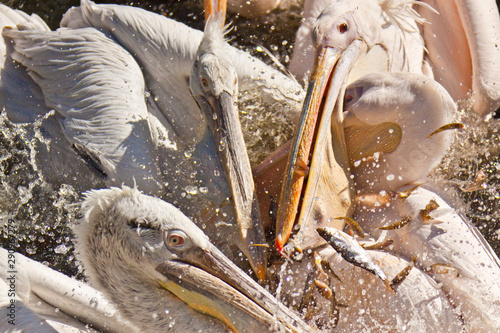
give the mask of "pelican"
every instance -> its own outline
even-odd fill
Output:
[[[433,80],[420,74],[406,73],[371,73],[347,86],[343,105],[345,137],[349,161],[356,195],[353,218],[367,235],[374,237],[379,244],[392,244],[384,249],[388,254],[386,259],[375,260],[381,268],[385,266],[384,261],[392,261],[392,255],[409,261],[413,258],[421,276],[439,283],[442,293],[440,297],[447,300],[461,316],[464,323],[452,319],[453,325],[463,325],[469,331],[494,331],[499,329],[498,309],[500,261],[483,237],[468,220],[460,214],[459,206],[435,185],[429,184],[426,176],[441,160],[452,141],[453,135],[450,129],[460,126],[452,126],[457,106],[443,87]],[[310,233],[315,226],[330,220],[333,227],[335,215],[318,217],[304,221],[291,243],[295,242],[304,233]],[[331,255],[327,258],[335,272],[336,253],[322,252],[324,245],[318,241],[316,247],[321,255]],[[304,280],[303,273],[292,264],[289,273],[292,279]],[[368,318],[377,322],[376,316],[368,315],[359,319],[359,323],[364,323]],[[344,278],[340,277],[347,289],[355,288]],[[428,325],[439,325],[434,318],[428,318]],[[379,278],[374,280],[380,288],[384,288]],[[370,306],[365,304],[364,310],[371,314]],[[448,312],[443,318],[453,318]],[[357,274],[349,278],[357,281]],[[343,314],[341,307],[339,311],[340,320]],[[303,202],[301,206],[307,206],[309,202]],[[396,296],[405,298],[396,291]]]
[[[371,72],[412,72],[432,75],[423,57],[424,45],[416,24],[423,21],[407,2],[347,1],[339,0],[324,8],[319,1],[315,10],[322,10],[310,31],[310,42],[305,41],[306,49],[314,46],[316,57],[308,88],[310,93],[305,99],[304,111],[288,163],[287,177],[283,184],[277,219],[277,232],[276,245],[279,250],[285,244],[292,230],[293,222],[297,213],[299,225],[311,215],[325,216],[324,209],[337,210],[337,215],[347,215],[351,212],[352,186],[348,177],[349,172],[346,152],[343,146],[342,117],[341,109],[330,116],[332,108],[328,104],[323,108],[325,116],[318,119],[317,114],[327,82],[330,82],[332,94],[323,102],[334,106],[338,95],[342,100],[341,86],[344,82],[348,83]],[[332,120],[332,136],[336,144],[332,147],[322,148],[325,144],[330,145],[330,140],[326,139],[331,116]],[[324,197],[314,202],[308,199],[318,197],[315,192],[327,191],[335,194],[332,198]],[[334,72],[339,78],[334,77],[329,81],[329,73],[336,63],[341,67]],[[322,240],[316,238],[314,227],[309,234],[311,244]],[[317,169],[312,164],[330,163],[330,167]],[[298,199],[302,194],[307,204],[299,206]],[[311,62],[311,58],[302,59],[298,46],[298,63],[303,60]],[[319,181],[320,178],[332,178],[343,172],[333,181]],[[376,20],[369,19],[368,13],[380,13],[375,16]],[[313,152],[313,142],[318,145],[314,149],[319,149],[323,154]],[[304,187],[304,175],[309,177],[307,183],[308,189]],[[328,190],[320,189],[321,186],[330,186]],[[337,62],[337,54],[342,54],[342,58]],[[485,110],[475,110],[481,114]],[[311,9],[311,15],[317,13]],[[414,43],[406,43],[407,39]],[[334,166],[338,171],[331,170]],[[346,73],[350,73],[347,80]],[[312,157],[316,156],[316,163]]]
[[[472,109],[483,116],[495,110],[500,106],[499,70],[497,64],[500,58],[500,51],[497,46],[500,40],[498,28],[500,24],[500,17],[496,3],[492,0],[479,3],[469,0],[457,0],[444,3],[437,1],[414,1],[400,0],[396,1],[372,0],[355,1],[331,0],[308,0],[304,6],[304,22],[297,32],[293,55],[289,69],[300,78],[305,77],[312,68],[314,57],[314,45],[311,33],[313,29],[321,30],[323,37],[328,38],[333,42],[342,43],[346,35],[358,35],[372,47],[377,46],[372,52],[376,52],[376,64],[373,63],[375,57],[371,57],[365,66],[376,67],[378,72],[385,67],[390,71],[399,71],[421,73],[434,77],[445,87],[456,101],[466,99],[472,96]],[[342,32],[338,28],[329,30],[330,27],[340,27],[345,23],[348,30]],[[381,45],[383,50],[376,50]],[[379,62],[386,60],[386,65]]]
[[[228,127],[215,128],[206,122],[213,122],[213,110],[200,111],[211,103],[202,103],[194,81],[187,78],[199,78],[192,69],[195,58],[211,50],[197,47],[222,48],[220,53],[230,56],[242,88],[252,82],[263,87],[261,97],[268,100],[287,100],[292,105],[300,102],[301,88],[297,83],[260,62],[222,42],[223,38],[212,38],[213,34],[221,33],[221,29],[209,29],[205,43],[200,43],[202,33],[158,15],[127,6],[97,5],[83,0],[81,6],[68,11],[61,23],[65,28],[55,32],[38,29],[26,17],[18,29],[5,30],[5,36],[12,41],[12,51],[7,54],[26,68],[7,61],[3,76],[2,89],[9,118],[15,122],[34,122],[38,116],[42,118],[43,135],[50,144],[47,154],[41,154],[42,163],[52,170],[55,181],[73,183],[81,190],[88,189],[89,184],[107,185],[134,184],[149,194],[160,195],[181,208],[203,226],[218,224],[217,228],[208,227],[206,231],[216,244],[235,260],[239,258],[233,249],[236,243],[248,257],[251,265],[260,278],[264,278],[265,248],[252,246],[264,242],[260,225],[248,221],[259,216],[251,180],[243,150],[233,148],[232,143],[239,131],[231,124],[234,134],[227,138]],[[227,203],[227,198],[233,198],[237,212]],[[246,180],[241,189],[233,177]],[[224,74],[216,79],[229,79],[229,85],[237,84]],[[241,174],[235,166],[244,166],[246,173]],[[230,87],[226,91],[236,94],[238,90]],[[107,90],[95,82],[106,83]],[[195,97],[190,94],[189,80]],[[218,159],[220,154],[225,156],[223,162]],[[232,103],[223,105],[223,112]],[[228,244],[227,237],[235,240]],[[219,44],[213,47],[208,41]],[[27,90],[30,97],[24,99]],[[212,96],[202,97],[210,101]],[[193,38],[178,38],[189,35]],[[148,33],[155,28],[155,34]]]
[[[391,1],[365,0],[350,1],[336,0],[327,0],[319,1],[311,0],[304,3],[304,22],[297,32],[293,55],[290,64],[290,70],[301,79],[307,78],[312,70],[316,46],[325,42],[345,50],[352,40],[359,38],[365,41],[372,54],[362,66],[362,71],[381,71],[412,72],[421,73],[428,70],[424,61],[424,43],[417,24],[424,21],[412,7],[413,3],[405,0]]]
[[[176,208],[160,199],[141,194],[138,190],[125,187],[90,191],[86,193],[82,208],[83,219],[75,231],[78,251],[92,282],[103,291],[128,319],[141,330],[154,331],[208,331],[221,332],[225,331],[250,332],[284,329],[295,332],[309,332],[310,328],[296,315],[285,307],[222,254],[199,228]]]
[[[261,220],[259,207],[255,191],[250,162],[246,149],[242,130],[239,122],[237,105],[238,87],[238,77],[230,55],[222,46],[227,45],[223,39],[224,33],[222,29],[225,11],[221,11],[208,17],[203,38],[199,46],[190,77],[190,88],[193,95],[209,123],[209,127],[216,142],[219,142],[219,154],[222,161],[227,180],[231,188],[232,197],[236,210],[241,237],[246,243],[242,248],[252,264],[255,271],[260,279],[264,280],[266,273],[266,253],[265,248],[253,245],[266,243]]]

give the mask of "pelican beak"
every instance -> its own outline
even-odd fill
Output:
[[[276,248],[281,254],[293,230],[299,229],[296,239],[296,245],[302,247],[324,243],[315,231],[317,227],[325,226],[343,228],[343,221],[334,218],[348,215],[351,204],[352,188],[348,169],[349,165],[343,130],[343,96],[348,74],[360,54],[366,51],[366,44],[360,40],[356,40],[343,52],[328,46],[319,49],[309,84],[300,121],[291,149],[284,181],[282,185],[276,225]],[[309,221],[314,219],[315,223],[304,223]]]
[[[231,191],[241,238],[240,248],[248,258],[252,268],[260,280],[265,280],[267,261],[267,248],[262,246],[266,241],[250,164],[238,115],[238,110],[236,106],[236,96],[222,90],[216,97],[212,96],[199,104],[203,110],[209,122],[209,126],[216,142],[219,146],[219,154]]]
[[[159,282],[163,287],[173,293],[194,309],[219,319],[225,323],[236,332],[251,332],[268,331],[277,326],[283,328],[288,332],[310,332],[311,328],[306,324],[294,313],[280,303],[262,287],[248,276],[226,257],[213,245],[209,244],[208,248],[193,247],[178,254],[180,260],[169,260],[159,265],[156,270],[165,278]]]
[[[206,23],[210,17],[215,17],[218,13],[222,13],[219,15],[223,15],[222,24],[224,24],[225,20],[225,16],[227,9],[227,0],[205,0],[204,3],[205,19]]]

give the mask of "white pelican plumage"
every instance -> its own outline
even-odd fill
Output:
[[[373,57],[367,62],[367,66],[376,67],[375,71],[379,71],[385,66],[389,71],[422,73],[433,77],[447,89],[455,101],[472,98],[474,112],[485,115],[496,110],[500,105],[499,71],[500,51],[497,46],[500,42],[500,16],[495,1],[489,0],[479,3],[469,0],[441,1],[374,0],[347,1],[341,0],[309,0],[304,3],[304,21],[297,32],[293,55],[290,65],[290,70],[301,78],[311,71],[314,59],[314,44],[311,33],[312,29],[319,29],[332,42],[342,43],[346,35],[357,35],[367,42],[369,47],[375,47],[377,58],[375,64]],[[344,32],[338,29],[343,23],[348,29]],[[382,46],[383,50],[377,50],[378,46]],[[386,59],[386,64],[380,63]]]
[[[358,196],[356,210],[353,216],[363,229],[376,238],[391,239],[394,243],[386,251],[408,260],[417,256],[416,266],[427,272],[439,283],[461,315],[469,331],[494,331],[500,328],[498,301],[500,296],[500,261],[483,237],[460,210],[462,206],[450,198],[450,194],[425,178],[442,158],[451,144],[453,136],[451,130],[439,131],[442,126],[452,123],[456,108],[450,95],[436,82],[426,77],[413,74],[372,74],[361,79],[349,86],[346,93],[353,98],[343,106],[346,110],[345,125],[348,146],[353,147],[370,138],[366,133],[377,131],[389,122],[398,124],[401,130],[399,143],[395,149],[384,149],[394,145],[390,142],[397,139],[395,135],[379,131],[377,140],[371,139],[377,147],[371,147],[361,156],[352,155],[354,181]],[[405,225],[384,231],[380,229],[404,220],[409,222]],[[397,195],[406,191],[408,195]]]
[[[343,0],[311,0],[304,3],[304,22],[297,32],[293,56],[290,63],[290,70],[301,79],[307,78],[312,70],[316,48],[320,45],[328,44],[342,50],[347,48],[352,41],[358,38],[366,42],[372,54],[363,65],[362,71],[381,71],[412,72],[421,73],[427,70],[424,60],[424,43],[419,31],[418,23],[424,22],[412,8],[413,3],[404,0],[390,1],[366,0],[349,1]]]
[[[372,73],[347,86],[344,105],[346,143],[356,192],[354,218],[368,235],[375,237],[378,243],[390,243],[383,250],[389,253],[385,259],[378,255],[375,261],[382,268],[385,260],[392,262],[393,255],[408,261],[414,259],[420,275],[428,281],[431,277],[441,289],[440,300],[452,306],[443,317],[452,320],[443,327],[463,327],[471,331],[494,331],[499,329],[498,312],[500,261],[478,230],[460,213],[460,206],[453,203],[445,192],[430,184],[421,184],[427,181],[426,175],[439,163],[452,141],[453,118],[456,114],[456,105],[443,87],[433,80],[420,74],[404,73]],[[325,220],[333,221],[337,216],[319,216],[303,223],[292,241],[305,239],[317,225],[321,226]],[[373,305],[365,304],[366,317],[360,316],[358,325],[376,318],[384,312],[369,309],[379,307],[375,296]],[[439,318],[423,315],[421,320],[431,326],[440,327]],[[337,253],[325,251],[326,260],[337,263]],[[295,275],[304,278],[292,264],[289,273],[293,281]],[[404,303],[404,297],[413,293],[401,295],[396,290],[396,298]],[[356,289],[348,283],[341,277],[346,289]],[[374,279],[380,288],[384,288],[379,279]],[[462,317],[460,321],[454,316],[455,311]],[[350,279],[358,280],[357,275],[352,275]],[[340,321],[343,312],[341,307],[339,311]],[[323,255],[323,246],[317,250]]]

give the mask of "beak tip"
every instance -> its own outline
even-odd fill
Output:
[[[283,241],[281,233],[277,235],[275,243],[275,246],[277,250],[281,255],[283,251]]]

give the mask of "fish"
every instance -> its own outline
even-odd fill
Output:
[[[440,127],[427,136],[426,138],[429,138],[433,136],[434,135],[446,130],[459,129],[465,128],[463,127],[465,126],[461,123],[450,123]]]
[[[459,270],[451,265],[443,263],[436,263],[434,264],[433,264],[426,270],[428,274],[433,274],[431,275],[438,274],[445,274],[454,275],[455,277],[459,277]]]
[[[340,219],[344,220],[352,231],[356,233],[359,237],[364,238],[365,236],[365,234],[363,230],[359,224],[353,219],[349,217],[337,217],[334,219]]]
[[[384,230],[390,230],[399,229],[403,227],[408,224],[411,220],[411,218],[412,217],[408,216],[404,218],[403,219],[392,224],[387,226],[380,227],[377,229]]]
[[[393,289],[397,289],[395,288],[400,285],[409,274],[415,265],[415,264],[417,260],[417,256],[415,256],[409,264],[408,266],[407,266],[392,279],[390,284]]]
[[[341,255],[343,259],[352,264],[368,271],[376,276],[383,281],[388,289],[393,292],[392,288],[390,286],[390,282],[385,274],[380,267],[374,263],[371,257],[367,251],[363,249],[356,239],[337,229],[329,227],[324,227],[316,229],[319,234],[323,238]]]

